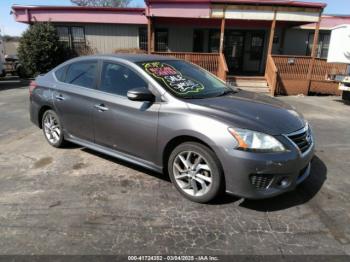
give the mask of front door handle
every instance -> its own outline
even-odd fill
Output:
[[[62,94],[57,95],[55,96],[56,100],[61,101],[65,100],[65,99]]]
[[[94,106],[97,110],[98,108],[98,111],[102,112],[107,111],[110,109],[103,104],[99,104]]]

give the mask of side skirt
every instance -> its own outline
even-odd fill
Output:
[[[122,160],[133,164],[138,165],[156,172],[161,173],[163,172],[163,168],[152,163],[128,154],[117,151],[88,141],[84,140],[71,136],[65,136],[65,140],[93,150]]]

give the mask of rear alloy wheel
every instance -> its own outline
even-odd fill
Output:
[[[208,148],[201,144],[192,142],[182,144],[175,148],[173,152],[171,153],[168,164],[168,172],[173,183],[180,193],[190,200],[201,203],[205,203],[211,201],[219,194],[222,187],[223,177],[219,162],[213,152]]]
[[[45,137],[49,144],[55,147],[62,147],[64,143],[64,139],[63,135],[62,128],[60,121],[56,113],[52,110],[47,110],[44,114],[42,120],[42,126]]]

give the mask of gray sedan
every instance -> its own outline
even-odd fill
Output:
[[[148,55],[108,55],[83,57],[68,61],[44,75],[40,75],[30,86],[30,114],[32,122],[42,129],[47,142],[55,147],[62,147],[69,141],[159,172],[168,173],[173,183],[179,192],[190,200],[203,203],[210,201],[221,193],[226,192],[242,197],[255,199],[271,197],[292,190],[308,177],[314,152],[314,144],[311,128],[301,115],[290,106],[270,97],[240,90],[230,86],[203,69],[188,62],[167,57]]]

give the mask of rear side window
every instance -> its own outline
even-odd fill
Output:
[[[72,63],[69,67],[66,74],[65,80],[64,82],[88,88],[93,88],[96,79],[97,73],[97,61],[84,61],[80,62]]]
[[[58,80],[62,82],[64,82],[65,79],[67,66],[63,66],[65,67],[62,67],[55,71],[55,75],[57,79]]]

